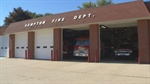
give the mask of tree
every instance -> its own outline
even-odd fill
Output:
[[[97,6],[101,6],[115,4],[111,1],[113,0],[97,0],[97,4],[96,2]]]
[[[14,8],[12,12],[10,12],[8,17],[5,17],[4,23],[4,27],[5,25],[9,25],[11,23],[20,21],[29,19],[41,17],[49,15],[53,15],[50,13],[45,13],[44,15],[42,14],[36,14],[35,12],[31,12],[27,10],[24,11],[21,7],[17,7],[19,8]]]
[[[98,0],[95,2],[90,2],[92,1],[86,2],[84,2],[81,7],[79,5],[78,7],[79,9],[83,9],[95,7],[101,6],[115,4],[111,1],[113,0]]]
[[[43,16],[54,15],[51,13],[45,13]]]
[[[84,9],[89,8],[96,7],[96,3],[89,1],[91,2],[84,2],[82,5],[82,7],[78,6],[79,9]]]
[[[34,12],[35,13],[30,12],[31,16],[31,18],[35,18],[42,17],[44,16],[41,14],[37,14]]]
[[[8,17],[5,17],[4,24],[5,25],[9,25],[11,23],[24,20],[31,19],[32,17],[31,13],[29,11],[25,11],[20,7],[16,8],[14,8],[12,12],[10,12]]]

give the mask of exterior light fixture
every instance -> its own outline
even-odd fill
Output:
[[[100,28],[104,28],[102,29],[108,28],[104,25],[100,25]]]

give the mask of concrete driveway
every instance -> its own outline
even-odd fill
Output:
[[[150,84],[150,65],[148,64],[142,64],[140,65],[135,63],[129,64],[131,63],[95,63],[79,62],[75,62],[61,61],[57,62],[55,61],[35,60],[16,59],[11,59],[3,58],[5,59],[0,59],[0,84]]]

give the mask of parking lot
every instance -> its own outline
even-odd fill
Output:
[[[58,61],[60,62],[55,61],[43,60],[29,60],[13,58],[14,59],[2,58],[0,60],[0,84],[150,84],[150,65],[148,64],[127,63],[115,63],[111,62],[107,63],[106,62],[98,63],[76,62],[66,61]]]

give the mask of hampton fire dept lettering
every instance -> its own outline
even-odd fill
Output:
[[[95,16],[91,13],[87,13],[89,14],[85,14],[75,15],[73,18],[73,20],[76,20],[81,19],[94,17]],[[52,23],[63,22],[65,21],[65,17],[61,18],[58,18],[52,19],[51,23],[52,21]]]
[[[52,19],[52,23],[61,22],[65,21],[65,17],[62,18]]]
[[[86,13],[88,14],[81,14],[73,16],[73,20],[78,20],[86,18],[96,17],[91,13]],[[43,25],[47,22],[45,21],[36,21],[38,22],[29,23],[24,25],[24,27],[30,27],[38,25]],[[66,18],[64,17],[58,17],[60,18],[55,18],[51,20],[51,24],[52,23],[64,22]]]
[[[43,25],[47,22],[45,21],[39,21],[37,22],[29,23],[24,25],[24,27],[29,27],[37,25]]]
[[[87,14],[75,15],[73,19],[74,19],[74,20],[87,18],[93,17],[95,16],[90,13]]]

